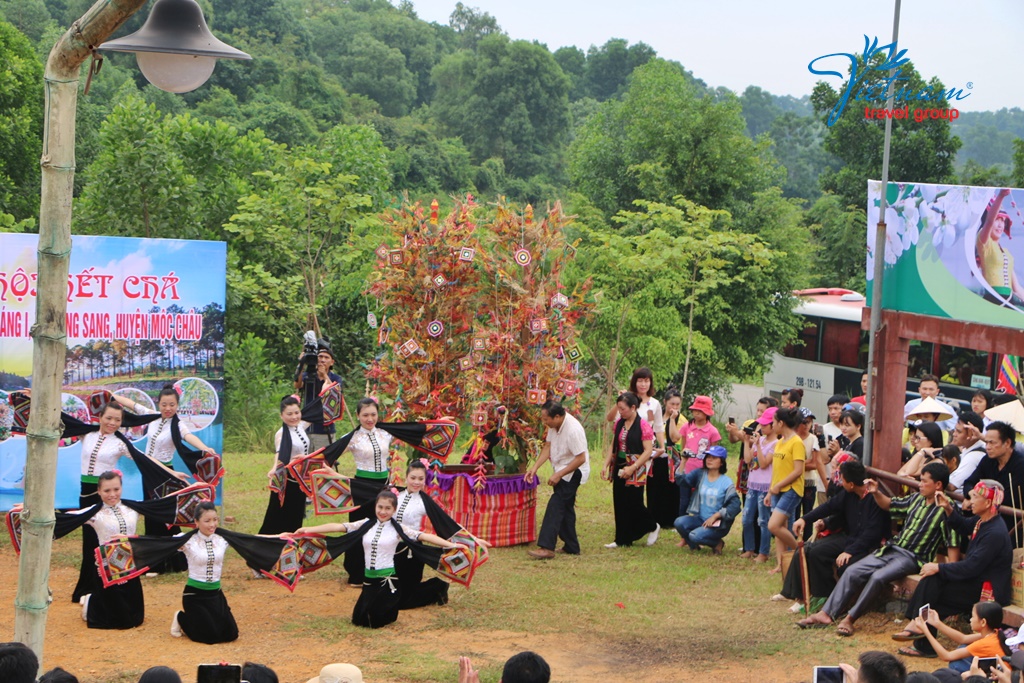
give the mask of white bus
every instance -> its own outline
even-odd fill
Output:
[[[797,341],[773,356],[773,366],[764,376],[765,393],[778,398],[783,390],[796,387],[804,391],[803,405],[810,408],[821,422],[827,419],[827,398],[838,393],[852,397],[862,395],[860,384],[868,353],[867,331],[861,330],[862,311],[866,303],[864,296],[851,290],[835,288],[796,290],[793,295],[801,299],[794,312],[804,317],[804,326]],[[969,408],[971,396],[979,389],[995,390],[1000,356],[992,353],[925,342],[911,341],[907,385],[908,398],[916,397],[920,375],[932,374],[940,378],[940,396],[955,400]]]

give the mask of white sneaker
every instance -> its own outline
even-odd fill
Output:
[[[182,637],[182,632],[178,620],[178,613],[177,610],[174,614],[170,628],[170,634],[174,637]]]
[[[613,542],[605,544],[604,545],[603,547],[609,549],[613,549],[618,547],[616,542],[613,541]]]
[[[784,602],[789,599],[780,593],[772,596],[770,600],[774,602]]]
[[[91,594],[87,594],[80,598],[79,602],[82,608],[81,614],[83,621],[88,621],[88,606]]]
[[[648,534],[648,537],[646,541],[646,546],[652,546],[656,543],[661,529],[660,525],[656,524],[656,529]]]

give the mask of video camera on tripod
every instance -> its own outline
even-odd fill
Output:
[[[317,377],[318,349],[318,341],[315,332],[310,330],[304,334],[303,354],[300,361],[300,365],[304,366],[303,375],[303,379],[304,383],[313,383]]]

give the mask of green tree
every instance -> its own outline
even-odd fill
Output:
[[[624,89],[630,76],[636,68],[647,63],[656,57],[654,49],[642,42],[630,46],[626,40],[613,38],[600,47],[591,46],[587,51],[586,64],[586,85],[588,95],[599,101],[604,101],[616,96]]]
[[[564,46],[552,53],[556,62],[570,81],[569,99],[572,103],[589,95],[586,79],[587,61],[586,54],[580,49],[574,46]]]
[[[1014,187],[1024,187],[1024,140],[1018,138],[1013,141],[1013,158],[1012,183]]]
[[[34,216],[38,213],[40,179],[39,165],[43,115],[42,66],[28,39],[9,23],[0,21],[0,213],[9,213],[18,221]]]
[[[769,129],[773,153],[786,170],[786,176],[782,184],[784,195],[788,197],[797,197],[814,201],[820,194],[819,179],[826,170],[835,168],[839,163],[824,150],[824,141],[826,126],[814,117],[802,116],[789,112],[785,112],[776,117],[772,122]]]
[[[544,46],[524,41],[509,41],[504,35],[489,35],[480,40],[476,53],[459,52],[447,57],[433,70],[436,92],[431,108],[444,134],[461,137],[477,163],[492,157],[501,158],[510,175],[525,179],[538,174],[556,175],[560,168],[562,152],[569,130],[568,97],[569,81]]]
[[[53,20],[43,0],[0,0],[0,20],[6,20],[17,28],[34,43],[39,42],[48,29],[57,24]]]
[[[834,170],[826,170],[821,179],[821,190],[836,193],[847,206],[867,207],[867,180],[881,178],[885,122],[877,119],[865,120],[861,101],[851,101],[845,111],[825,133],[824,150],[842,162],[842,166]],[[954,161],[962,142],[951,133],[948,119],[928,119],[919,123],[912,118],[893,120],[892,125],[889,178],[896,181],[940,183],[955,182]],[[937,77],[926,82],[909,62],[901,66],[899,86],[915,93],[928,88],[934,93],[941,93],[944,87]],[[827,83],[819,81],[814,88],[811,99],[817,116],[824,122],[839,100],[840,95]],[[865,91],[882,89],[881,84],[889,73],[872,68],[859,86]],[[912,109],[947,109],[949,104],[944,96],[933,100],[916,100],[908,106]],[[871,107],[883,107],[879,102],[868,102]]]
[[[352,39],[345,54],[334,60],[335,68],[345,87],[348,91],[365,95],[378,103],[386,116],[401,116],[407,114],[417,98],[417,81],[415,75],[406,68],[406,59],[402,52],[367,34],[357,34]]]
[[[677,194],[707,208],[727,208],[736,202],[749,201],[755,191],[771,186],[780,174],[769,152],[769,141],[751,141],[744,133],[745,125],[735,96],[718,103],[708,96],[699,96],[678,66],[657,58],[636,70],[622,101],[607,101],[587,119],[570,148],[569,172],[572,185],[608,214],[629,209],[635,200],[642,199],[667,203]]]
[[[482,12],[479,8],[467,7],[460,1],[456,5],[449,19],[449,24],[458,36],[462,48],[475,49],[480,41],[487,36],[496,35],[504,35],[495,18],[487,12]]]
[[[864,208],[844,205],[840,197],[831,193],[824,193],[807,211],[806,220],[819,246],[817,266],[820,278],[816,284],[826,287],[842,287],[865,292],[866,279],[865,275],[866,213]]]

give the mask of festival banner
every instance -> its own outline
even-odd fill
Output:
[[[885,263],[882,308],[1019,329],[1024,328],[1024,219],[1020,208],[1024,200],[1024,190],[953,185],[888,183],[885,217],[887,228],[885,244],[880,248],[875,245],[876,225],[880,218],[881,181],[869,181],[867,216],[867,281],[869,302],[873,285],[874,259],[881,256]]]
[[[126,397],[151,410],[156,410],[156,398],[163,385],[171,383],[179,390],[179,418],[208,446],[220,454],[223,445],[222,410],[226,244],[220,242],[88,236],[74,236],[67,287],[67,354],[64,374],[63,411],[89,422],[88,397],[104,390]],[[38,235],[0,233],[0,419],[9,418],[8,393],[32,387],[32,327],[36,310],[36,258]],[[7,509],[23,499],[26,439],[0,427],[0,509]],[[55,503],[58,508],[78,507],[81,454],[79,438],[60,441]],[[141,477],[130,458],[122,458],[118,466],[125,474],[124,498],[143,500]],[[147,451],[146,427],[124,430],[138,450]],[[183,462],[175,455],[175,470],[188,472]]]

